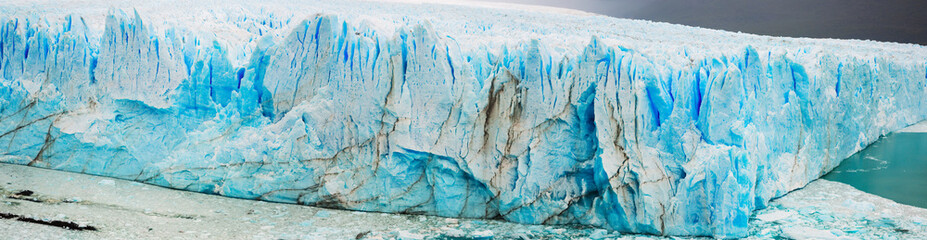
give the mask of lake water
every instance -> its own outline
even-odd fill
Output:
[[[900,203],[923,208],[927,208],[927,132],[900,132],[887,135],[844,161],[832,171],[823,177],[824,179],[846,183],[862,191],[884,197]]]

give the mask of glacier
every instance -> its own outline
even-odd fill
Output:
[[[804,186],[883,135],[927,118],[927,46],[867,41],[770,37],[594,15],[570,10],[489,3],[310,1],[306,2],[162,1],[89,2],[75,1],[0,2],[0,162],[120,178],[174,188],[240,198],[355,210],[503,220],[535,224],[579,224],[637,233],[690,236],[744,237],[751,214],[774,198]]]

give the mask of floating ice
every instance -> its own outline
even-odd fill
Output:
[[[455,5],[360,2],[264,3],[184,3],[182,7],[136,1],[108,4],[58,1],[33,3],[5,2],[0,8],[0,161],[122,178],[181,189],[244,198],[370,211],[429,214],[449,217],[496,218],[534,224],[585,224],[629,232],[676,235],[745,236],[750,213],[773,198],[805,185],[881,135],[927,118],[927,47],[862,41],[774,38],[544,9],[519,10],[504,6],[472,7]]]

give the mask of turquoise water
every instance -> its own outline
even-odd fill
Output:
[[[862,191],[877,195],[904,204],[923,208],[927,208],[927,133],[894,133],[886,136],[845,160],[832,171],[823,177],[824,179],[846,183]]]

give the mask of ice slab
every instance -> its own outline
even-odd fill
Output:
[[[916,133],[927,133],[927,121],[923,121],[923,122],[918,123],[907,127],[900,130],[897,132]]]
[[[847,184],[820,179],[810,183],[805,187],[787,194],[780,198],[773,200],[768,208],[757,211],[755,217],[750,220],[750,239],[764,239],[784,237],[796,239],[927,239],[927,225],[923,220],[927,215],[927,209],[900,204],[887,199],[860,191]],[[768,216],[778,216],[773,219],[767,219]]]

